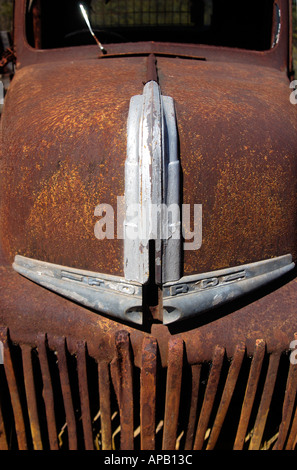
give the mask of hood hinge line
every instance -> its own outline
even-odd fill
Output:
[[[154,81],[159,84],[159,81],[157,67],[157,59],[155,55],[153,53],[149,55],[147,59],[147,78],[145,84],[151,81]]]

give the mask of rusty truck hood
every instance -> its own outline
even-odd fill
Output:
[[[19,255],[65,266],[120,276],[124,274],[123,240],[99,240],[94,237],[95,216],[94,211],[98,204],[109,204],[116,209],[118,196],[123,196],[125,191],[125,168],[129,103],[132,96],[141,94],[146,77],[147,57],[123,57],[32,65],[19,70],[9,90],[3,117],[4,141],[4,155],[9,155],[2,168],[1,193],[1,233],[4,250],[10,261]],[[177,58],[157,57],[157,68],[160,87],[163,95],[172,97],[175,103],[182,173],[182,203],[187,204],[201,204],[203,209],[203,235],[201,249],[194,251],[184,251],[183,275],[202,273],[272,258],[290,253],[296,260],[296,162],[294,142],[297,128],[296,111],[289,103],[289,84],[284,74],[274,69],[249,65]]]

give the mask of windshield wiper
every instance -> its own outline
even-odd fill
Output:
[[[98,46],[103,54],[106,54],[107,52],[98,39],[95,34],[91,26],[89,18],[85,7],[81,4],[79,5],[84,19],[86,23],[91,34],[95,40]]]

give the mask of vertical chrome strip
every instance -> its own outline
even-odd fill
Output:
[[[162,275],[162,283],[177,281],[181,276],[181,251],[182,247],[181,238],[181,219],[180,196],[180,165],[178,149],[178,137],[176,120],[174,102],[172,98],[168,97],[163,97],[163,114],[164,118],[163,129],[164,140],[163,147],[163,200],[167,209],[167,217],[168,237],[163,240]],[[168,220],[169,215],[172,220]]]
[[[178,156],[178,141],[174,105],[172,98],[162,96],[159,85],[155,81],[150,81],[144,86],[143,95],[131,98],[128,122],[128,137],[125,182],[125,199],[126,207],[125,230],[125,278],[130,281],[134,281],[144,284],[148,281],[150,273],[149,258],[149,240],[155,240],[155,279],[157,284],[178,280],[180,276],[181,256],[180,250],[181,244],[180,235],[181,229],[179,203],[179,181],[180,166]],[[137,236],[132,239],[131,234],[134,229]]]
[[[124,255],[124,268],[125,278],[128,280],[138,279],[141,284],[147,283],[149,273],[149,264],[148,247],[146,240],[132,239],[132,230],[138,230],[139,221],[132,211],[135,206],[139,205],[140,199],[140,189],[141,187],[140,180],[139,147],[140,133],[140,125],[143,103],[143,96],[136,96],[131,99],[128,121],[127,142],[127,157],[125,165],[125,210]]]

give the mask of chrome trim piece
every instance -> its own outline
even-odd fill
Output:
[[[295,267],[291,255],[285,255],[280,257],[227,269],[181,278],[177,283],[168,283],[163,286],[163,323],[168,324],[198,315],[222,305],[266,285],[270,282],[280,277],[291,270]]]
[[[20,274],[42,286],[78,303],[102,313],[114,316],[118,318],[138,324],[142,324],[143,320],[142,313],[142,286],[135,283],[129,283],[123,278],[85,271],[31,259],[21,256],[16,256],[12,267]]]
[[[180,164],[178,156],[178,139],[174,105],[172,98],[162,96],[159,85],[155,81],[150,81],[144,86],[143,95],[135,96],[131,98],[128,120],[127,133],[128,137],[127,146],[127,156],[125,170],[125,198],[126,210],[124,245],[125,263],[125,279],[143,284],[148,282],[150,273],[149,258],[149,240],[155,240],[155,282],[160,285],[164,282],[178,280],[181,275],[181,223],[179,210],[171,212],[172,220],[168,221],[168,213],[165,209],[174,205],[179,209],[180,199]],[[137,235],[134,240],[131,236],[133,229]],[[138,213],[133,212],[132,208],[139,208]]]
[[[222,305],[265,285],[287,273],[295,267],[291,255],[286,255],[277,258],[212,272],[184,277],[177,282],[166,283],[163,287],[163,323],[168,324],[196,316]],[[30,259],[22,256],[16,256],[13,267],[17,272],[42,286],[78,303],[102,313],[110,315],[126,321],[138,324],[143,324],[143,293],[142,286],[138,283],[132,283],[123,278],[85,271]]]

